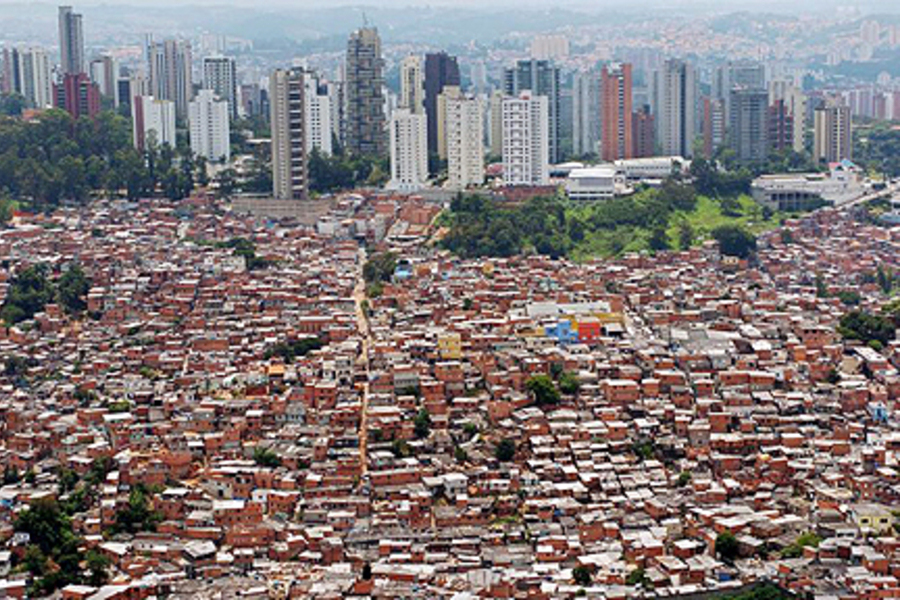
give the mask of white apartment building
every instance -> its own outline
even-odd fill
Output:
[[[426,117],[424,113],[416,115],[407,108],[398,108],[393,114],[390,123],[389,137],[391,172],[391,179],[387,188],[403,191],[415,191],[425,186],[428,178],[428,159]]]
[[[3,53],[3,93],[18,93],[25,97],[30,106],[37,108],[45,108],[53,105],[51,70],[47,54],[42,48],[4,48]]]
[[[481,185],[484,180],[484,121],[483,108],[480,99],[470,96],[448,99],[445,105],[446,135],[448,162],[448,188],[461,190],[474,185]]]
[[[174,101],[157,99],[152,96],[136,96],[132,105],[133,135],[134,145],[138,150],[143,151],[152,139],[158,148],[167,144],[173,148],[176,146],[176,124],[175,105]]]
[[[305,79],[305,99],[304,106],[306,134],[306,152],[310,154],[315,147],[321,154],[329,155],[333,153],[332,99],[326,85],[322,85],[315,75],[308,73]]]
[[[509,186],[524,185],[528,186],[545,185],[549,184],[549,108],[547,96],[532,96],[531,92],[526,90],[518,97],[505,97],[502,104],[502,132],[503,176],[505,185]]]
[[[229,123],[230,107],[227,100],[220,99],[213,90],[205,89],[199,91],[189,105],[190,142],[192,151],[196,156],[203,156],[210,162],[228,162],[230,158],[230,127]]]

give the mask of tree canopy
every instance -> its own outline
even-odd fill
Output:
[[[721,253],[730,256],[741,258],[748,258],[756,251],[757,243],[755,236],[741,226],[735,225],[723,225],[713,230],[712,235],[719,244]]]
[[[24,269],[11,280],[7,296],[0,310],[0,317],[8,326],[30,319],[43,310],[47,303],[58,302],[67,313],[78,315],[86,308],[85,297],[90,287],[90,283],[79,265],[72,265],[54,282],[48,267],[42,263]]]
[[[557,404],[560,400],[560,393],[549,376],[544,374],[540,374],[530,377],[526,382],[526,388],[538,406],[543,406]]]

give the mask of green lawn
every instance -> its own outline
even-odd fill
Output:
[[[764,218],[763,208],[747,195],[742,195],[737,199],[739,216],[723,215],[719,201],[705,196],[698,196],[695,209],[690,212],[676,212],[671,215],[667,231],[671,248],[678,249],[678,223],[685,219],[691,226],[695,235],[694,244],[696,245],[710,238],[710,232],[719,226],[731,224],[740,224],[756,235],[777,228],[785,218],[790,218],[794,214],[777,212],[770,215],[768,220]],[[599,230],[586,232],[585,237],[570,253],[570,257],[577,261],[585,261],[598,256],[613,256],[624,253],[649,250],[650,231],[642,228],[628,227],[619,227],[613,230]],[[579,207],[571,210],[579,213],[587,209]]]

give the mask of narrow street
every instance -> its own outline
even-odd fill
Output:
[[[354,291],[355,309],[358,329],[362,338],[362,343],[356,365],[365,371],[365,380],[362,384],[361,396],[359,442],[361,469],[361,475],[365,475],[367,471],[367,420],[369,389],[369,348],[371,341],[371,332],[367,316],[364,309],[366,298],[366,287],[363,275],[363,266],[367,260],[366,250],[360,247],[357,274],[357,281]]]

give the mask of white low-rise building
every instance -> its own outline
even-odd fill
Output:
[[[822,203],[840,205],[854,200],[864,195],[866,190],[857,167],[847,160],[831,165],[831,170],[827,173],[800,173],[764,175],[752,181],[751,192],[756,201],[775,210],[792,211],[815,208]]]
[[[570,200],[574,201],[589,202],[610,199],[616,196],[627,195],[633,191],[627,184],[625,177],[613,167],[608,165],[599,166],[572,170],[566,180],[566,192]]]
[[[659,180],[668,178],[674,171],[687,172],[692,162],[679,156],[661,156],[657,157],[636,158],[616,160],[614,164],[617,170],[621,172],[629,181],[646,180],[650,179]]]

